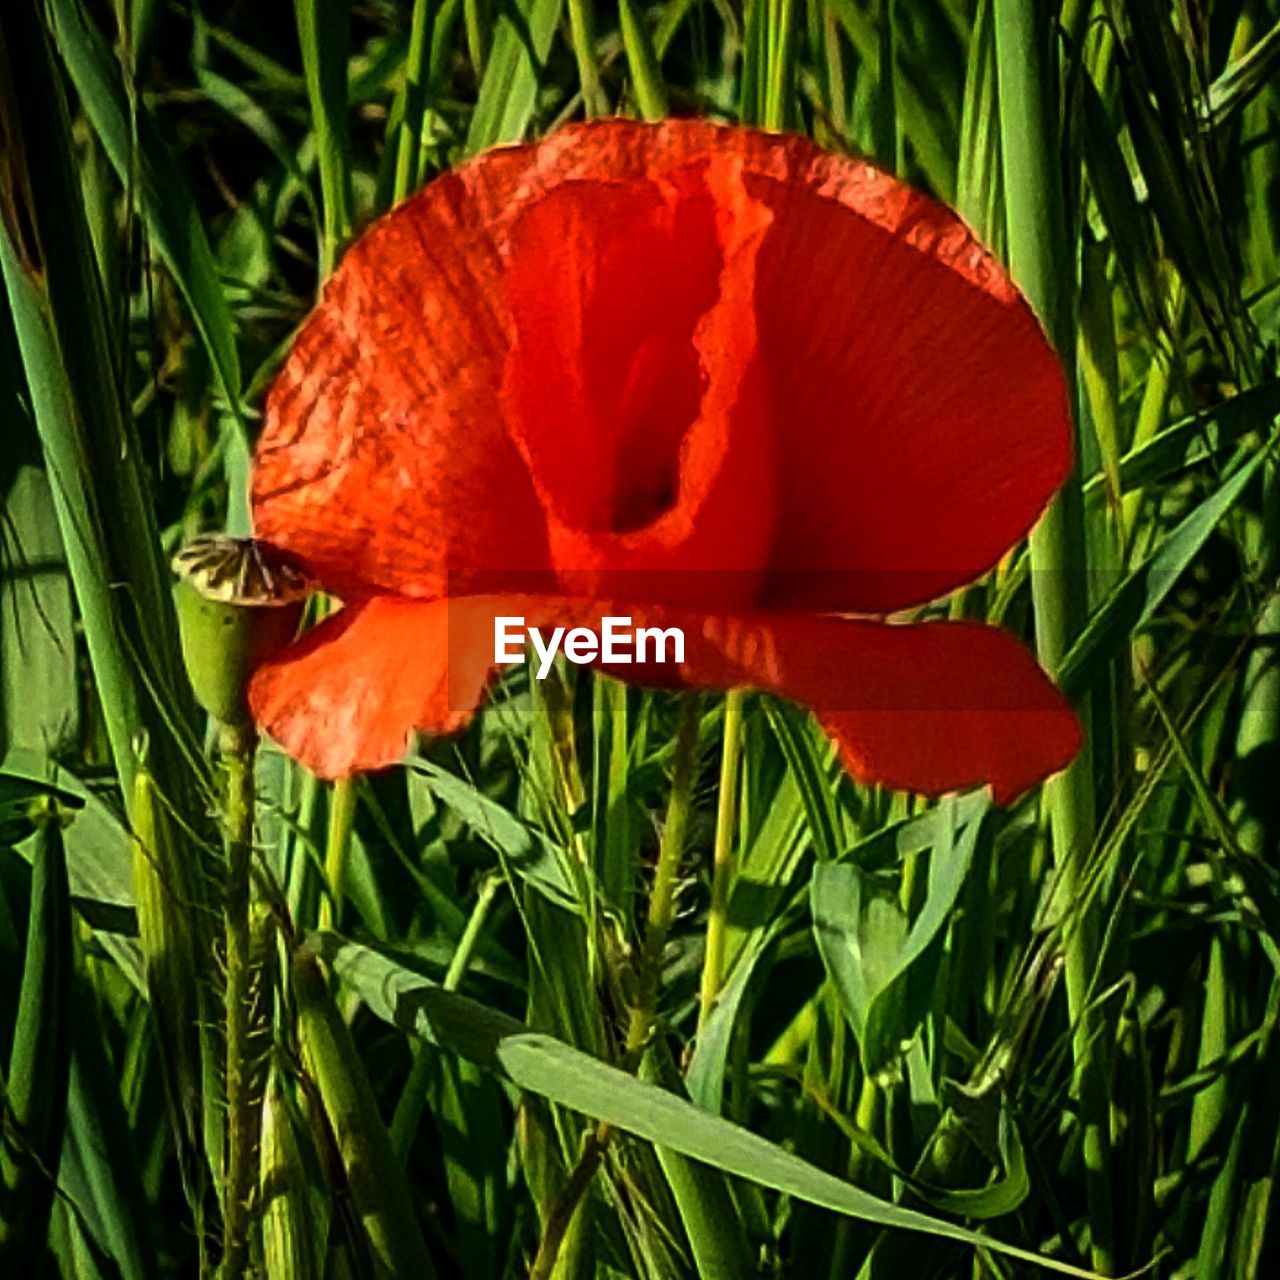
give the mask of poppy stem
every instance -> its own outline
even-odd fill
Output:
[[[704,960],[701,978],[698,1033],[704,1029],[724,978],[728,902],[733,876],[733,849],[737,812],[739,760],[741,755],[744,690],[732,689],[727,692],[724,705],[723,746],[719,782],[717,820],[713,850],[712,885],[706,932]]]
[[[652,1031],[661,976],[662,960],[675,908],[675,900],[696,771],[701,698],[695,694],[682,697],[676,738],[672,785],[648,907],[645,931],[637,967],[637,998],[630,1017],[624,1055],[624,1066],[632,1072],[637,1068]]]
[[[637,962],[636,999],[629,1021],[622,1066],[631,1073],[638,1068],[653,1031],[661,977],[662,960],[675,910],[675,902],[696,773],[701,696],[692,694],[681,697],[670,797],[646,917],[645,930]],[[549,1280],[576,1214],[614,1134],[612,1126],[601,1122],[587,1137],[581,1153],[566,1182],[547,1213],[537,1254],[529,1272],[529,1280]]]
[[[223,1280],[237,1280],[246,1274],[249,1256],[250,1204],[256,1160],[257,1133],[256,1112],[252,1102],[253,1066],[250,1040],[251,968],[250,945],[250,893],[254,806],[254,764],[256,736],[251,728],[222,726],[220,748],[225,787],[226,877],[224,896],[225,979],[225,1086],[227,1150],[223,1208]]]

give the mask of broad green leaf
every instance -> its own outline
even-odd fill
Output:
[[[657,1146],[656,1154],[668,1183],[687,1236],[698,1276],[703,1280],[734,1280],[751,1275],[755,1269],[745,1223],[737,1212],[726,1176],[701,1162],[689,1159],[664,1146]],[[675,1092],[682,1088],[680,1077],[664,1044],[656,1044],[643,1063],[643,1077]]]
[[[73,604],[66,562],[46,474],[39,468],[21,463],[7,479],[0,469],[0,755],[11,746],[56,753],[75,741],[80,719]]]

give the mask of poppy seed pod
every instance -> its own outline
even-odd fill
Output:
[[[177,578],[174,593],[185,666],[198,702],[219,723],[236,728],[248,724],[249,716],[245,695],[251,671],[287,646],[296,633],[309,587],[307,578],[254,540],[221,535],[200,537],[185,544],[171,562]]]

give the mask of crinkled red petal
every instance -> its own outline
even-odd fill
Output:
[[[558,567],[563,590],[594,588],[688,601],[679,574],[710,575],[697,594],[713,606],[743,605],[752,594],[775,606],[873,612],[895,610],[951,589],[986,569],[1029,528],[1070,465],[1063,378],[1034,318],[999,267],[951,213],[861,161],[828,155],[804,140],[692,121],[605,121],[570,127],[535,145],[494,151],[439,179],[365,235],[345,258],[271,392],[253,477],[257,533],[296,555],[337,592],[392,591],[421,598],[470,589],[542,588],[537,573]]]

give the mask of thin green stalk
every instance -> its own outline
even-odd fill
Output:
[[[1135,450],[1148,443],[1163,421],[1170,393],[1175,358],[1172,350],[1161,343],[1157,346],[1145,380],[1142,397],[1129,449]],[[1131,552],[1134,535],[1146,496],[1146,490],[1140,486],[1125,494],[1123,501],[1123,533],[1126,545]],[[1180,326],[1185,294],[1180,277],[1173,275],[1169,285],[1168,317],[1171,331],[1176,334]]]
[[[390,1125],[391,1144],[400,1160],[405,1160],[417,1130],[430,1073],[432,1046],[415,1043],[411,1068]],[[445,991],[457,990],[470,964],[501,881],[494,877],[487,877],[480,885],[477,897],[441,984]]]
[[[682,697],[676,741],[671,792],[647,912],[645,930],[637,963],[636,1000],[631,1012],[623,1054],[624,1069],[634,1072],[638,1067],[653,1030],[661,975],[662,959],[675,911],[675,901],[696,773],[700,698],[694,694]],[[601,1123],[589,1134],[584,1149],[561,1192],[547,1213],[539,1248],[527,1280],[550,1280],[565,1239],[614,1133],[611,1125]]]
[[[320,176],[324,220],[320,249],[320,278],[329,276],[352,229],[351,157],[347,121],[347,67],[350,38],[348,6],[336,0],[295,0],[295,11],[306,84],[316,138],[316,153]]]
[[[725,697],[722,758],[719,782],[717,822],[714,840],[711,897],[707,920],[705,950],[700,990],[699,1033],[704,1028],[724,979],[728,902],[733,872],[733,846],[737,813],[738,775],[742,745],[743,689],[731,689]]]
[[[994,10],[1009,256],[1012,273],[1037,312],[1061,358],[1074,409],[1075,389],[1074,261],[1062,186],[1055,6],[1028,5],[1022,0],[996,0]],[[1067,997],[1081,1115],[1092,1263],[1098,1272],[1110,1274],[1114,1264],[1106,1052],[1090,997],[1098,964],[1096,905],[1085,906],[1084,867],[1096,831],[1086,717],[1086,745],[1070,768],[1046,785],[1045,795],[1058,870],[1057,899],[1062,919],[1075,912],[1064,939]],[[1038,655],[1050,671],[1057,667],[1087,620],[1086,546],[1079,469],[1075,469],[1031,536],[1032,591]]]
[[[257,1159],[257,1109],[252,1098],[253,1056],[250,1041],[251,968],[249,915],[254,808],[254,771],[255,737],[253,730],[223,727],[220,744],[225,783],[226,869],[224,905],[225,956],[225,1084],[227,1152],[223,1212],[223,1255],[222,1280],[238,1280],[247,1274],[251,1223],[250,1202]]]
[[[468,50],[477,82],[482,79],[488,54],[488,40],[480,0],[464,0],[464,20]]]
[[[896,13],[896,0],[880,0],[878,16],[878,50],[876,104],[873,122],[875,158],[887,169],[893,172],[901,172],[900,158],[901,142],[896,101],[895,41]]]
[[[405,66],[405,78],[402,90],[401,115],[397,145],[393,203],[398,203],[415,189],[419,180],[418,162],[421,152],[421,135],[427,85],[430,77],[428,33],[429,0],[415,0],[411,21],[409,46]]]
[[[666,93],[657,57],[643,16],[638,10],[634,0],[619,0],[620,26],[631,74],[633,92],[642,117],[648,120],[659,120],[668,114]]]
[[[63,815],[56,803],[39,802],[26,945],[6,1084],[0,1073],[0,1259],[6,1263],[6,1274],[38,1274],[44,1254],[65,1132],[72,1051],[70,1002],[73,964],[73,923],[66,854],[62,829]]]
[[[584,110],[588,119],[608,114],[608,102],[601,85],[595,51],[595,33],[593,5],[590,0],[568,0],[568,5],[572,42],[578,67]]]
[[[325,930],[334,926],[342,901],[346,867],[354,821],[356,796],[353,778],[343,778],[334,783],[331,794],[331,805],[327,832],[324,864],[326,892],[321,901],[319,915],[319,927]]]
[[[767,129],[780,130],[788,127],[794,100],[798,4],[793,0],[764,0],[768,7],[770,31],[767,46],[767,76],[764,88],[761,124]]]
[[[297,1011],[296,1030],[302,1064],[325,1115],[342,1170],[351,1207],[371,1263],[370,1274],[382,1278],[411,1277],[415,1280],[434,1280],[435,1271],[421,1232],[407,1180],[393,1151],[367,1071],[315,955],[303,947],[293,953],[292,986]]]

